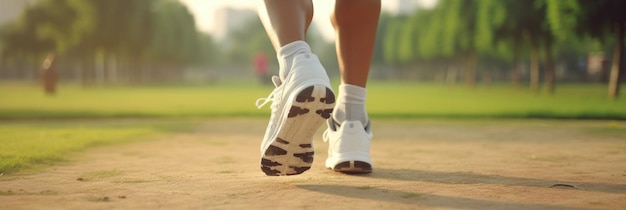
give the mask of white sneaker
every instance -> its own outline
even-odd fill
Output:
[[[276,87],[274,91],[266,98],[258,99],[256,105],[260,108],[271,101],[272,113],[261,147],[261,169],[268,175],[276,176],[283,175],[294,175],[302,173],[310,168],[313,161],[313,137],[325,119],[330,118],[335,102],[335,96],[331,88],[329,79],[324,68],[314,54],[303,54],[295,57],[292,69],[283,82],[275,75],[272,79]]]
[[[346,121],[339,125],[334,119],[330,118],[328,121],[328,128],[324,133],[323,140],[329,143],[328,157],[326,161],[326,167],[335,171],[352,174],[372,173],[372,165],[370,155],[370,144],[372,136],[371,128],[371,121],[364,127],[360,121]]]

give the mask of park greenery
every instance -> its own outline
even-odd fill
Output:
[[[258,109],[253,105],[257,98],[265,96],[273,87],[260,85],[251,81],[232,81],[227,83],[210,86],[202,85],[185,85],[127,86],[85,89],[77,85],[62,85],[63,93],[52,97],[41,93],[40,88],[24,84],[0,84],[0,98],[9,100],[0,100],[0,120],[77,119],[174,118],[205,118],[236,117],[269,118],[269,108]],[[415,118],[523,118],[592,119],[621,120],[626,119],[626,100],[618,99],[610,102],[605,96],[605,84],[561,84],[557,94],[551,95],[546,92],[537,93],[505,84],[495,84],[468,89],[463,86],[448,86],[436,83],[422,83],[390,81],[373,81],[368,84],[368,99],[367,107],[369,116],[376,119]],[[332,83],[337,86],[338,81]]]
[[[626,2],[619,0],[566,0],[560,1],[538,0],[439,0],[434,8],[417,10],[407,14],[381,14],[373,63],[374,77],[397,79],[444,80],[451,84],[461,79],[468,86],[495,81],[509,81],[518,87],[525,83],[532,92],[540,91],[542,79],[549,94],[555,92],[557,80],[578,82],[585,81],[586,70],[579,63],[585,63],[589,54],[598,52],[606,54],[607,65],[606,72],[599,81],[608,83],[609,98],[615,99],[619,94],[620,80],[623,76],[624,25],[626,21],[626,14],[619,10],[626,7]],[[174,0],[137,0],[133,1],[115,0],[41,0],[28,7],[16,21],[0,27],[0,73],[5,78],[20,79],[36,77],[41,61],[49,53],[60,54],[61,77],[73,77],[84,85],[126,83],[130,84],[181,81],[186,69],[232,69],[250,67],[253,55],[260,51],[273,54],[273,50],[258,19],[254,18],[242,27],[230,32],[226,39],[218,42],[209,35],[198,31],[195,26],[194,17],[182,3]],[[329,69],[336,69],[333,43],[326,43],[312,27],[308,38]],[[564,71],[559,78],[557,68]]]
[[[251,19],[220,41],[196,29],[194,17],[184,5],[174,0],[39,0],[25,9],[15,21],[0,27],[0,146],[0,176],[38,165],[44,165],[62,160],[70,153],[96,145],[119,143],[192,128],[196,117],[268,117],[270,111],[255,109],[254,101],[270,92],[273,87],[260,85],[246,76],[216,85],[181,84],[188,69],[230,69],[247,68],[256,52],[275,53],[258,18]],[[620,79],[624,78],[624,30],[626,22],[626,0],[439,0],[434,8],[417,10],[407,14],[381,14],[372,66],[372,81],[368,83],[368,110],[370,117],[377,119],[414,118],[537,118],[626,120],[626,100],[619,98]],[[61,79],[60,93],[53,96],[43,94],[40,87],[34,85],[43,57],[55,53],[59,58],[57,65]],[[309,30],[307,38],[332,75],[337,66],[334,45],[322,39],[315,27]],[[595,83],[585,83],[586,67],[580,67],[590,53],[606,55],[608,75]],[[558,76],[558,68],[564,69],[564,76]],[[465,85],[454,85],[460,79]]]
[[[0,123],[0,170],[0,176],[21,171],[37,171],[40,166],[48,166],[63,161],[67,161],[67,157],[75,152],[81,151],[91,147],[132,142],[144,139],[155,138],[161,135],[190,130],[194,126],[188,121],[184,122],[172,120],[166,121],[144,121],[137,120],[121,122],[102,121],[96,122],[92,121],[38,122],[26,122]]]
[[[610,75],[610,97],[615,98],[619,92],[620,67],[623,70],[623,55],[624,25],[626,21],[626,14],[618,9],[626,7],[626,2],[617,0],[596,1],[592,0],[570,0],[558,1],[536,0],[523,1],[511,0],[440,0],[437,6],[430,10],[420,10],[415,13],[399,17],[386,15],[382,16],[378,39],[379,48],[383,63],[390,65],[399,65],[409,68],[425,63],[440,66],[435,71],[461,71],[465,82],[470,86],[475,86],[479,71],[487,73],[495,68],[503,69],[511,75],[510,80],[518,86],[522,81],[520,65],[523,60],[529,60],[530,71],[529,82],[531,90],[538,91],[540,86],[540,68],[543,68],[547,92],[555,92],[555,66],[557,62],[563,63],[583,57],[589,52],[614,50],[606,54],[613,54]],[[569,65],[565,67],[571,74],[575,66]]]
[[[39,87],[24,83],[0,83],[0,152],[0,175],[40,170],[40,166],[46,166],[68,160],[68,156],[95,146],[151,139],[176,132],[190,132],[207,119],[220,120],[226,118],[267,119],[270,111],[266,108],[258,110],[254,105],[254,100],[265,95],[273,88],[248,81],[235,81],[211,86],[203,85],[151,85],[84,88],[77,84],[61,84],[62,94],[52,96],[42,93]],[[604,120],[610,125],[617,121],[626,119],[626,101],[621,98],[611,101],[605,97],[606,86],[602,84],[561,84],[556,94],[551,95],[544,91],[537,93],[505,84],[482,85],[471,89],[460,86],[452,86],[436,83],[417,83],[409,81],[371,81],[369,85],[367,109],[371,118],[378,122],[386,120],[435,118],[450,121],[464,121],[470,119],[465,124],[472,124],[477,119],[490,120],[511,119],[516,120],[529,119],[583,119]],[[558,120],[547,120],[542,123],[558,123]]]

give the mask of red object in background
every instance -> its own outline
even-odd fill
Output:
[[[262,52],[258,52],[260,53],[257,53],[254,59],[255,70],[258,77],[261,83],[262,84],[269,84],[271,80],[267,72],[269,64],[267,56]]]
[[[265,77],[266,73],[267,75],[268,61],[266,56],[263,52],[259,52],[255,57],[255,68],[257,75]]]

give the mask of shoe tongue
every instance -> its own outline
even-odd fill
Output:
[[[273,76],[272,79],[272,81],[275,86],[275,87],[279,87],[282,83],[280,77],[276,76]]]

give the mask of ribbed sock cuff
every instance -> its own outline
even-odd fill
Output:
[[[367,91],[365,88],[353,85],[347,84],[341,84],[338,91],[339,91],[333,116],[335,120],[339,123],[346,121],[359,121],[366,125],[368,120],[368,116],[366,111],[365,106]]]
[[[307,53],[311,53],[310,47],[305,41],[299,40],[300,41],[295,41],[285,45],[279,49],[277,53],[277,57],[279,62],[279,77],[281,78],[281,82],[285,80],[293,64],[293,60],[295,55]]]

